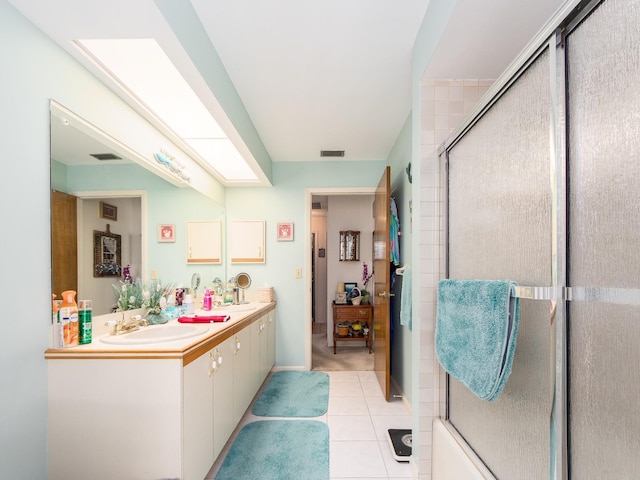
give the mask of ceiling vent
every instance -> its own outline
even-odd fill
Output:
[[[344,157],[345,155],[345,151],[343,150],[321,150],[320,155],[322,157]]]
[[[95,154],[90,154],[90,155],[98,160],[103,161],[117,160],[121,160],[122,158],[112,153],[97,153]]]

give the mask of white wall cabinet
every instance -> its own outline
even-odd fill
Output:
[[[198,264],[207,263],[220,264],[222,261],[222,227],[221,222],[187,222],[186,227],[187,264]]]
[[[268,371],[262,351],[263,343],[251,338],[260,331],[256,326],[265,316],[260,315],[195,358],[178,357],[168,358],[148,357],[134,358],[52,359],[48,360],[49,418],[49,476],[53,479],[108,478],[180,478],[184,480],[201,479],[205,477],[260,387],[251,371]],[[70,447],[69,438],[76,439]]]
[[[265,221],[232,221],[230,228],[230,239],[229,243],[230,261],[232,264],[245,263],[265,263],[266,258],[265,247]]]

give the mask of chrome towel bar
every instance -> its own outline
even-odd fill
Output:
[[[622,305],[631,305],[640,306],[640,289],[601,288],[589,287],[563,287],[541,286],[514,286],[511,295],[516,298],[536,300],[554,300],[575,301],[598,302]]]

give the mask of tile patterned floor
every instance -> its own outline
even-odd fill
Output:
[[[412,478],[411,468],[408,463],[397,462],[393,457],[391,448],[389,444],[387,430],[391,428],[411,428],[411,418],[410,413],[401,399],[393,399],[389,402],[385,401],[373,371],[337,371],[328,373],[330,377],[329,405],[327,414],[313,419],[327,422],[330,433],[330,480],[384,479],[393,480]],[[231,440],[209,473],[206,479],[213,479],[231,443]],[[250,408],[243,418],[231,439],[246,423],[265,418],[252,416]]]

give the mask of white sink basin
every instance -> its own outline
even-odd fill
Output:
[[[221,305],[214,308],[215,311],[227,311],[231,313],[241,312],[255,310],[257,307],[257,305],[245,304],[239,304],[237,305]]]
[[[130,345],[160,343],[179,340],[199,335],[205,333],[209,328],[204,325],[171,324],[167,325],[159,325],[144,327],[139,330],[129,333],[118,335],[111,335],[107,334],[100,337],[100,341],[109,344]]]

